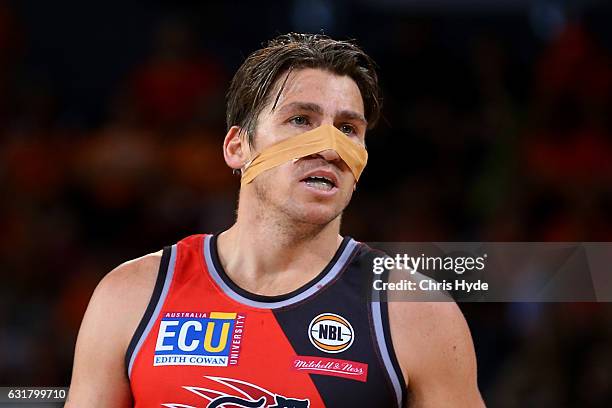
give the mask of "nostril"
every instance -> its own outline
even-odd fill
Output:
[[[334,150],[328,149],[318,153],[318,155],[328,161],[333,161],[338,159],[339,157],[338,153]]]

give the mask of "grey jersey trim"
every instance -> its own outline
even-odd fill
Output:
[[[267,309],[276,309],[292,305],[305,299],[315,294],[337,277],[347,263],[358,244],[355,240],[350,239],[347,243],[335,264],[330,269],[316,284],[294,296],[284,300],[273,302],[265,302],[249,299],[241,295],[228,286],[221,277],[212,260],[211,249],[211,235],[206,235],[204,242],[204,256],[207,268],[211,277],[227,296],[240,303],[253,307]]]
[[[159,315],[168,293],[172,280],[175,268],[177,252],[177,246],[176,244],[171,247],[171,254],[165,280],[162,291],[157,301],[157,303],[153,313],[150,318],[145,329],[142,333],[136,346],[131,356],[128,368],[128,375],[130,379],[133,366],[136,357],[142,345],[148,336]]]
[[[398,406],[400,408],[402,407],[402,386],[399,378],[393,366],[385,338],[385,334],[382,319],[381,302],[371,302],[373,323],[374,327],[375,335],[379,350],[383,361],[384,367],[386,370],[396,395]],[[387,306],[386,302],[384,305]]]

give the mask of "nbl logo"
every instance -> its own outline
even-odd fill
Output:
[[[235,313],[213,312],[209,313],[169,312],[162,317],[158,331],[153,366],[177,365],[218,366],[237,365],[244,328],[244,315]]]
[[[330,313],[324,313],[315,317],[311,322],[308,329],[309,338],[312,344],[318,349],[327,353],[339,353],[346,350],[352,345],[354,338],[354,331],[350,323],[344,317]]]

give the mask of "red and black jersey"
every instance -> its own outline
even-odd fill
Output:
[[[405,400],[405,382],[394,353],[390,335],[386,303],[372,301],[372,249],[346,236],[331,261],[317,277],[299,289],[281,296],[262,296],[247,292],[232,282],[223,270],[217,254],[215,235],[194,235],[164,249],[153,295],[126,353],[126,366],[136,407],[194,408],[199,407],[402,407]]]

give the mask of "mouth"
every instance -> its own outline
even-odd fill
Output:
[[[305,183],[309,187],[316,190],[323,192],[330,192],[337,189],[338,182],[336,177],[333,173],[325,171],[317,171],[308,175],[299,181]]]

